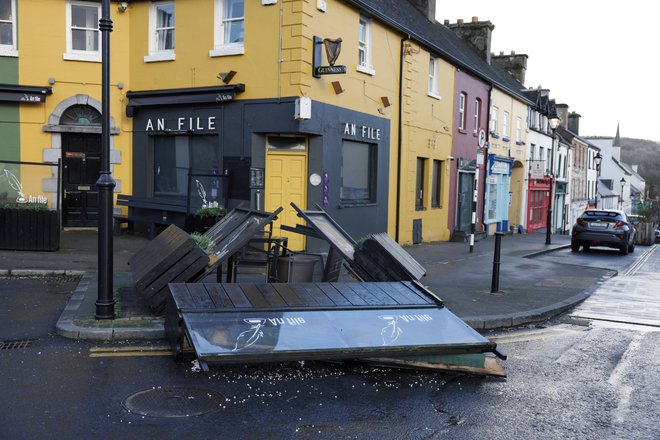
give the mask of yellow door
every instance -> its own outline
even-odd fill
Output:
[[[289,203],[293,202],[302,209],[307,209],[306,190],[307,162],[305,138],[269,138],[266,155],[265,178],[265,210],[271,212],[281,206],[283,210],[279,215],[273,226],[273,235],[288,237],[288,248],[292,250],[305,250],[305,239],[304,235],[283,231],[279,228],[282,224],[293,227],[297,224],[304,224],[303,220],[297,216],[296,212]],[[298,140],[294,149],[289,145],[282,145],[282,139],[287,143],[293,140]],[[304,148],[300,148],[303,141]]]

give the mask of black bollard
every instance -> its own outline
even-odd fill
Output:
[[[493,264],[493,269],[491,287],[491,293],[496,293],[499,289],[499,275],[500,261],[501,241],[501,237],[506,234],[503,232],[495,232],[495,246]]]

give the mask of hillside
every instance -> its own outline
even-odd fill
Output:
[[[660,142],[621,137],[621,160],[626,163],[632,165],[639,165],[638,172],[646,181],[648,190],[650,191],[650,197],[653,198],[660,195]]]

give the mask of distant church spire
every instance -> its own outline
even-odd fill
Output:
[[[613,142],[613,146],[620,146],[620,132],[619,123],[617,123],[617,128],[616,135]]]

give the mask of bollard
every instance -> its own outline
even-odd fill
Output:
[[[503,232],[495,232],[495,246],[493,264],[493,269],[491,287],[491,293],[496,293],[499,289],[499,275],[500,261],[501,241],[501,237],[506,234]]]

